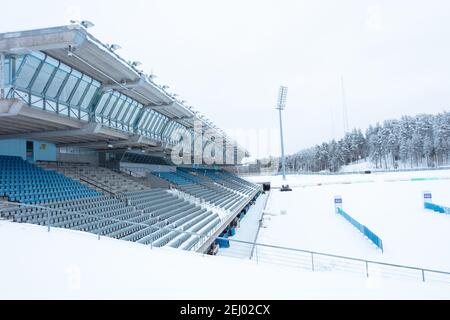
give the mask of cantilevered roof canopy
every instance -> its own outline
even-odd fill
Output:
[[[21,55],[39,51],[87,75],[100,82],[102,90],[115,90],[137,101],[145,108],[151,109],[188,128],[192,127],[195,120],[201,121],[205,127],[212,128],[195,113],[181,103],[128,62],[110,49],[107,45],[97,39],[78,23],[71,25],[17,32],[12,32],[0,34],[0,53]],[[225,141],[232,141],[222,131],[214,129],[218,136],[222,136]],[[238,146],[247,156],[247,151]]]
[[[146,79],[145,76],[94,37],[88,33],[86,29],[77,24],[73,25],[19,32],[0,34],[0,52],[17,53],[28,53],[32,51],[41,51],[91,77],[101,82],[105,88],[112,88],[125,94],[147,106],[162,106],[170,110],[174,115],[182,117],[192,113],[186,108],[175,102],[171,97],[155,84]],[[163,108],[157,110],[162,113]]]

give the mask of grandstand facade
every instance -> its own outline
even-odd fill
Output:
[[[261,192],[260,187],[235,176],[234,169],[248,153],[220,129],[193,110],[137,68],[136,63],[128,62],[114,52],[111,46],[102,43],[78,23],[66,26],[0,34],[0,214],[2,218],[20,222],[77,230],[158,247],[169,247],[206,252],[215,246],[214,237],[227,233],[244,214]],[[199,129],[202,138],[200,151],[213,150],[214,156],[225,156],[225,151],[232,150],[231,162],[208,163],[195,161],[195,144],[186,144],[186,137],[196,137]],[[170,154],[184,142],[183,152],[189,151],[189,162],[175,165]]]

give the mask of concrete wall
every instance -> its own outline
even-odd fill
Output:
[[[54,144],[40,141],[34,141],[34,161],[56,161],[57,157],[56,156],[56,147]]]
[[[18,139],[10,139],[6,140],[0,140],[0,155],[11,156],[18,156],[22,157],[22,159],[26,160],[26,140]]]
[[[57,156],[57,161],[64,162],[70,162],[85,163],[89,163],[94,165],[98,165],[98,154],[76,154],[62,153],[58,153]]]
[[[16,156],[20,156],[25,160],[27,159],[26,154],[26,139],[8,139],[6,140],[0,140],[0,155]],[[56,146],[52,143],[45,142],[41,141],[33,141],[33,161],[39,161],[37,160],[46,161],[56,161]]]

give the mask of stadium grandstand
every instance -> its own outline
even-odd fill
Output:
[[[215,237],[226,234],[246,212],[262,191],[260,187],[237,176],[236,169],[249,153],[208,120],[183,102],[137,68],[138,63],[125,60],[116,53],[113,47],[98,40],[81,24],[76,23],[66,26],[0,34],[0,217],[16,222],[71,229],[158,247],[164,246],[201,252],[212,252],[217,246]],[[200,123],[202,132],[209,130],[215,138],[202,141],[203,150],[212,146],[228,150],[232,145],[232,163],[209,165],[203,162],[192,164],[175,164],[171,159],[172,150],[184,139],[176,131],[193,137],[196,122]]]

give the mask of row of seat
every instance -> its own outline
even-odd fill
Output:
[[[218,215],[175,196],[167,190],[159,189],[147,189],[145,190],[129,191],[123,194],[118,198],[104,195],[66,201],[55,202],[39,207],[31,207],[21,206],[4,209],[0,212],[1,216],[11,218],[17,222],[38,224],[44,226],[49,224],[54,227],[67,228],[140,243],[156,246],[163,246],[168,244],[170,240],[184,231],[195,231],[200,226],[204,226],[206,222],[218,221]],[[170,246],[175,248],[180,247],[186,241],[190,241],[191,235],[180,240]]]
[[[176,172],[156,172],[155,175],[170,182],[170,183],[178,185],[187,185],[192,184],[192,181],[186,179],[181,176]]]
[[[197,179],[202,178],[210,181],[221,185],[231,189],[238,192],[248,195],[253,193],[260,188],[256,185],[242,179],[224,170],[203,169],[185,168],[178,168],[178,172],[182,172],[188,175]]]
[[[45,204],[53,202],[72,200],[82,198],[99,196],[100,194],[94,190],[78,182],[52,170],[45,170],[26,161],[19,157],[2,156],[0,159],[0,196],[5,197],[12,202],[18,202],[28,204]]]
[[[226,174],[219,170],[197,169],[179,167],[176,171],[166,172],[154,172],[153,174],[168,181],[182,191],[194,196],[223,209],[228,210],[232,210],[247,201],[258,192],[259,187],[248,182],[243,182],[239,179],[234,179],[232,174]]]
[[[2,158],[0,160],[0,165],[7,167],[7,173],[2,172],[0,183],[0,195],[7,196],[9,200],[25,203],[39,204],[43,207],[18,207],[2,210],[0,214],[16,221],[65,228],[93,233],[118,239],[137,242],[158,247],[167,246],[189,250],[193,248],[221,222],[217,214],[163,189],[151,189],[136,180],[121,173],[98,167],[64,164],[48,170],[33,165],[19,158]],[[249,200],[256,186],[245,183],[234,177],[219,171],[215,172],[195,171],[180,168],[164,176],[181,190],[226,210],[231,210]],[[84,182],[90,185],[97,183],[108,188],[113,192],[103,195],[77,180],[81,175]],[[70,175],[73,179],[66,177],[63,173]]]
[[[202,169],[190,169],[189,172],[205,176],[219,184],[220,184],[238,192],[242,193],[246,195],[252,194],[252,193],[259,188],[255,185],[248,182],[242,182],[246,181],[230,173],[226,174],[224,170]]]
[[[179,220],[185,223],[190,223],[189,219],[197,215],[208,212],[206,210],[192,204],[188,204],[183,200],[173,195],[162,189],[135,188],[128,188],[125,190],[118,190],[117,197],[146,215],[145,222],[153,225],[156,221],[156,227],[160,222],[162,227],[167,223],[177,226]],[[130,184],[129,181],[124,181],[124,175],[113,172],[105,168],[79,166],[77,169],[93,180],[100,176],[112,176],[120,179],[122,184]],[[148,236],[144,242],[145,244],[151,239],[155,240],[155,235],[150,236],[149,230],[143,230],[135,234],[128,235],[124,237],[136,241],[141,233]],[[91,232],[95,232],[95,228],[87,226]],[[63,169],[71,168],[66,164]],[[145,219],[138,217],[136,222],[140,222],[140,219]],[[133,189],[133,191],[128,190]]]
[[[106,168],[95,166],[89,166],[85,164],[73,163],[74,164],[64,163],[58,163],[58,165],[46,162],[43,162],[39,164],[46,168],[51,168],[75,179],[81,179],[86,183],[100,190],[107,190],[113,194],[118,194],[129,191],[141,190],[145,189],[141,181],[136,181],[135,178],[128,176],[123,173],[111,170]]]

